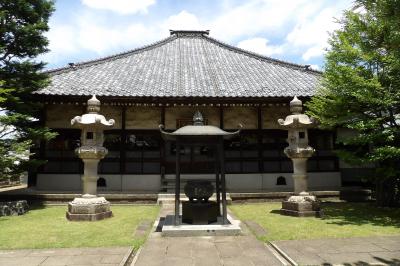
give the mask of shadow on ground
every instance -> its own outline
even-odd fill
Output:
[[[379,261],[379,264],[376,263],[378,262],[370,263],[363,261],[359,261],[350,263],[346,262],[340,264],[340,265],[347,266],[370,266],[383,265],[398,266],[400,265],[400,261],[399,259],[395,259],[389,260],[377,257],[374,257],[375,260]],[[337,263],[333,264],[329,263],[323,263],[322,266],[330,266],[337,265]]]
[[[321,219],[326,220],[333,220],[327,222],[328,224],[345,225],[360,225],[369,224],[379,226],[392,226],[400,228],[400,209],[396,208],[389,208],[377,207],[374,202],[362,203],[354,203],[332,202],[324,202],[321,207],[323,211],[324,215]],[[280,214],[280,210],[271,210],[270,213],[275,214]]]
[[[324,217],[321,219],[334,220],[329,222],[329,224],[346,225],[358,225],[369,224],[379,226],[392,226],[400,228],[400,209],[394,208],[386,208],[378,207],[372,202],[367,203],[326,203],[322,204],[322,208],[324,212]]]

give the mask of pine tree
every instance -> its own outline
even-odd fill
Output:
[[[0,178],[11,178],[17,176],[28,167],[38,163],[33,160],[28,162],[29,150],[30,146],[42,139],[48,139],[54,136],[49,130],[39,125],[38,121],[40,106],[34,101],[32,93],[48,84],[48,76],[42,72],[45,63],[34,61],[37,56],[47,51],[48,42],[44,34],[49,29],[48,20],[53,10],[53,2],[46,0],[0,0],[0,127]]]
[[[322,84],[317,94],[307,105],[309,114],[318,119],[324,128],[344,128],[354,132],[351,136],[337,138],[340,149],[338,153],[341,158],[348,162],[356,164],[374,164],[377,170],[375,180],[377,187],[376,193],[377,201],[381,206],[400,206],[400,60],[400,0],[356,0],[352,9],[344,12],[343,18],[338,21],[341,27],[332,33],[329,41],[330,47],[327,52]]]

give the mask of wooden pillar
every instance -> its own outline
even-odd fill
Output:
[[[219,120],[220,128],[223,129],[224,127],[224,110],[222,104],[219,109],[219,118],[220,122]]]
[[[216,186],[216,197],[218,208],[218,214],[220,217],[221,213],[221,209],[220,190],[221,186],[220,188],[219,168],[219,157],[218,146],[215,146],[215,168]]]
[[[123,107],[121,111],[121,123],[120,140],[121,138],[120,145],[120,175],[125,174],[126,166],[126,142],[127,140],[126,135],[127,137],[126,130],[126,107]],[[121,181],[121,191],[122,189],[122,179]]]
[[[258,146],[258,164],[259,172],[262,173],[264,172],[263,156],[263,152],[262,137],[263,139],[262,132],[262,109],[260,104],[257,109],[258,116],[257,114],[258,120],[257,134]]]
[[[226,194],[226,190],[225,171],[225,166],[223,148],[223,139],[221,136],[219,143],[219,148],[220,168],[221,181],[222,199],[222,210],[223,208],[222,217],[222,222],[223,224],[227,224],[227,209]]]
[[[179,214],[180,204],[180,143],[178,139],[176,142],[176,171],[175,190],[175,220],[174,218],[175,224],[176,226],[180,224]]]
[[[165,181],[166,165],[166,161],[165,159],[166,155],[166,151],[165,147],[166,143],[162,137],[160,139],[160,171],[161,185],[162,183],[161,190],[165,189],[164,188]],[[165,106],[163,106],[161,107],[160,118],[160,123],[165,126]]]

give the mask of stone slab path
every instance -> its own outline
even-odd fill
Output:
[[[131,265],[138,266],[223,266],[248,266],[283,265],[264,244],[249,236],[239,236],[235,237],[229,236],[222,236],[214,237],[208,236],[204,237],[150,237],[140,252],[136,261]]]
[[[213,266],[266,266],[285,265],[277,257],[278,255],[269,247],[262,242],[257,240],[249,231],[246,227],[243,227],[243,235],[237,236],[214,236],[192,237],[161,237],[161,232],[152,232],[144,245],[133,262],[131,266]],[[163,206],[160,213],[160,217],[165,217],[165,215],[173,212],[173,209],[167,206]]]
[[[114,247],[106,248],[100,247],[102,248],[70,248],[48,249],[35,249],[13,250],[0,250],[0,266],[63,266],[68,265],[81,266],[85,265],[108,266],[118,266],[123,265],[131,252],[131,247]]]
[[[299,265],[322,265],[326,266],[331,265],[400,265],[400,236],[388,236],[386,237],[363,237],[353,238],[331,239],[301,240],[275,241],[273,243]]]

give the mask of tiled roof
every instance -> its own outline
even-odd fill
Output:
[[[69,67],[48,71],[51,77],[51,84],[37,93],[43,95],[56,95],[87,96],[95,94],[100,96],[131,97],[273,97],[312,96],[319,82],[322,73],[308,69],[304,66],[290,63],[255,54],[223,43],[208,36],[208,31],[171,31],[171,36],[156,43],[141,48],[116,55],[92,61],[75,64]]]

